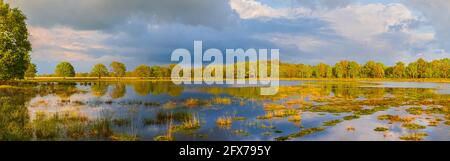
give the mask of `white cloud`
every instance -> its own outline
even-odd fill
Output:
[[[306,8],[281,8],[277,9],[273,8],[270,6],[262,3],[255,0],[230,0],[229,3],[231,8],[237,12],[242,19],[251,19],[260,18],[264,19],[279,18],[294,19],[303,16],[309,15],[311,12],[311,10]]]
[[[356,5],[350,5],[343,8],[339,8],[321,13],[317,16],[331,23],[330,27],[336,31],[336,32],[354,40],[359,40],[368,41],[374,36],[384,33],[389,32],[393,28],[400,28],[400,31],[404,31],[407,26],[409,22],[416,20],[415,16],[404,5],[395,3],[393,4],[378,4]]]
[[[100,55],[96,56],[89,52],[102,50],[105,51],[112,49],[103,43],[103,41],[108,39],[113,36],[97,31],[84,31],[74,30],[70,28],[66,27],[56,27],[48,29],[46,28],[29,26],[29,30],[31,37],[31,41],[33,48],[31,55],[33,60],[42,61],[72,61],[95,62],[102,62],[114,59],[120,59],[114,56],[104,56]]]

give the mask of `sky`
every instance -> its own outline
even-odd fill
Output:
[[[53,73],[55,65],[62,61],[67,61],[73,64],[77,72],[88,72],[94,64],[101,63],[108,65],[112,61],[124,62],[130,71],[139,64],[156,65],[165,65],[170,63],[170,57],[173,50],[180,48],[192,50],[194,40],[203,40],[203,49],[216,48],[221,50],[243,48],[280,49],[280,58],[283,62],[314,64],[321,62],[333,64],[340,60],[353,60],[363,63],[369,60],[379,61],[392,66],[396,61],[411,62],[419,58],[430,60],[450,57],[450,0],[278,0],[118,0],[4,0],[13,6],[22,10],[28,17],[27,22],[33,49],[31,53],[32,62],[37,65],[39,75]]]

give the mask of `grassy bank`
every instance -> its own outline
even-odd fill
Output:
[[[67,78],[59,77],[37,77],[33,78],[28,78],[24,80],[19,81],[32,82],[51,82],[82,81],[171,81],[171,78],[167,77],[162,78],[148,77],[144,78],[138,77],[124,77],[120,78],[112,77],[104,77],[100,78],[94,77],[65,77]],[[416,79],[398,78],[280,78],[280,80],[285,81],[293,80],[292,81],[298,80],[309,81],[307,80],[330,81],[370,81],[375,82],[382,81],[405,82],[427,82],[446,83],[450,83],[450,79],[438,78],[420,78]]]

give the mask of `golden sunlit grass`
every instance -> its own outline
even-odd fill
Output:
[[[399,139],[403,140],[412,141],[420,141],[424,139],[424,137],[428,136],[428,134],[424,133],[414,133],[410,134],[407,134],[399,137]]]
[[[176,126],[174,126],[175,129],[186,130],[192,130],[200,128],[200,120],[198,116],[194,115],[191,115],[193,116],[182,121],[180,125]]]
[[[231,126],[232,122],[233,122],[233,118],[230,116],[222,116],[218,118],[217,117],[216,123],[217,125],[222,127]]]
[[[186,100],[185,99],[184,105],[187,107],[197,107],[199,104],[199,100],[194,98],[190,98]]]
[[[265,110],[270,111],[278,110],[286,108],[285,107],[285,106],[277,104],[270,103],[266,103],[263,105]]]
[[[274,113],[272,112],[266,112],[266,114],[265,115],[257,116],[257,119],[265,120],[268,119],[272,119],[274,117]]]
[[[217,104],[228,105],[232,103],[231,99],[226,97],[215,97],[217,98],[213,98],[212,102],[215,104]]]

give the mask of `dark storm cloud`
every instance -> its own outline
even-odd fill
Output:
[[[153,20],[162,23],[182,23],[190,25],[202,25],[220,28],[229,23],[232,15],[227,0],[136,0],[6,0],[14,6],[17,6],[25,12],[31,25],[36,25],[48,27],[58,25],[69,26],[76,29],[93,30],[100,30],[110,28],[122,23],[126,23],[131,17],[138,17],[144,20]]]

